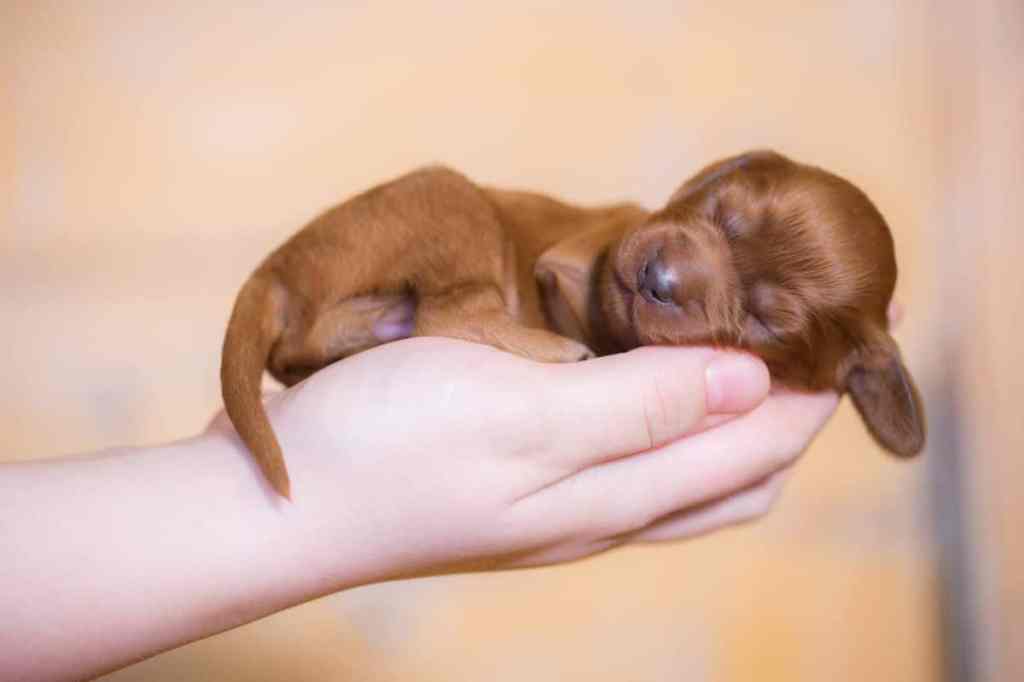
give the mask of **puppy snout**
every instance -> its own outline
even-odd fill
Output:
[[[674,264],[667,262],[659,252],[646,262],[641,268],[638,278],[639,290],[650,301],[668,305],[678,305],[677,294],[680,274]]]

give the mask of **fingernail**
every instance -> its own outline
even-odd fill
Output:
[[[767,396],[770,386],[770,378],[766,367],[762,361],[750,355],[741,353],[719,353],[708,364],[705,369],[706,409],[708,413],[735,413],[744,412],[754,408]]]

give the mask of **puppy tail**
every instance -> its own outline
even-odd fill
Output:
[[[284,498],[291,500],[290,481],[279,442],[272,428],[261,398],[261,379],[271,351],[283,331],[284,290],[279,284],[268,277],[257,274],[247,281],[238,295],[227,329],[223,346],[221,364],[221,387],[226,411],[240,436],[255,458],[262,472],[273,488]]]

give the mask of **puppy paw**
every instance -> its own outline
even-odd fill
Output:
[[[558,350],[555,358],[548,361],[561,362],[577,362],[591,359],[597,356],[590,348],[583,344],[571,339],[563,338],[561,346]]]
[[[596,357],[596,353],[584,345],[580,344],[582,346],[580,354],[575,361],[582,361],[592,359]]]

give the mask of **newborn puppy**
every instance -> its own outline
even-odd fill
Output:
[[[841,178],[768,151],[757,151],[713,163],[680,187],[661,210],[651,213],[629,204],[592,208],[576,207],[539,194],[479,187],[452,170],[436,167],[419,170],[365,192],[322,214],[269,256],[242,288],[227,328],[220,377],[227,413],[276,491],[290,498],[290,485],[282,454],[259,397],[263,369],[288,386],[338,359],[386,342],[415,335],[447,336],[483,343],[540,361],[570,362],[647,345],[717,345],[744,349],[764,358],[776,383],[796,389],[848,391],[876,441],[895,455],[914,455],[923,447],[925,426],[918,392],[888,331],[887,311],[897,274],[891,235],[882,216],[862,192]]]

